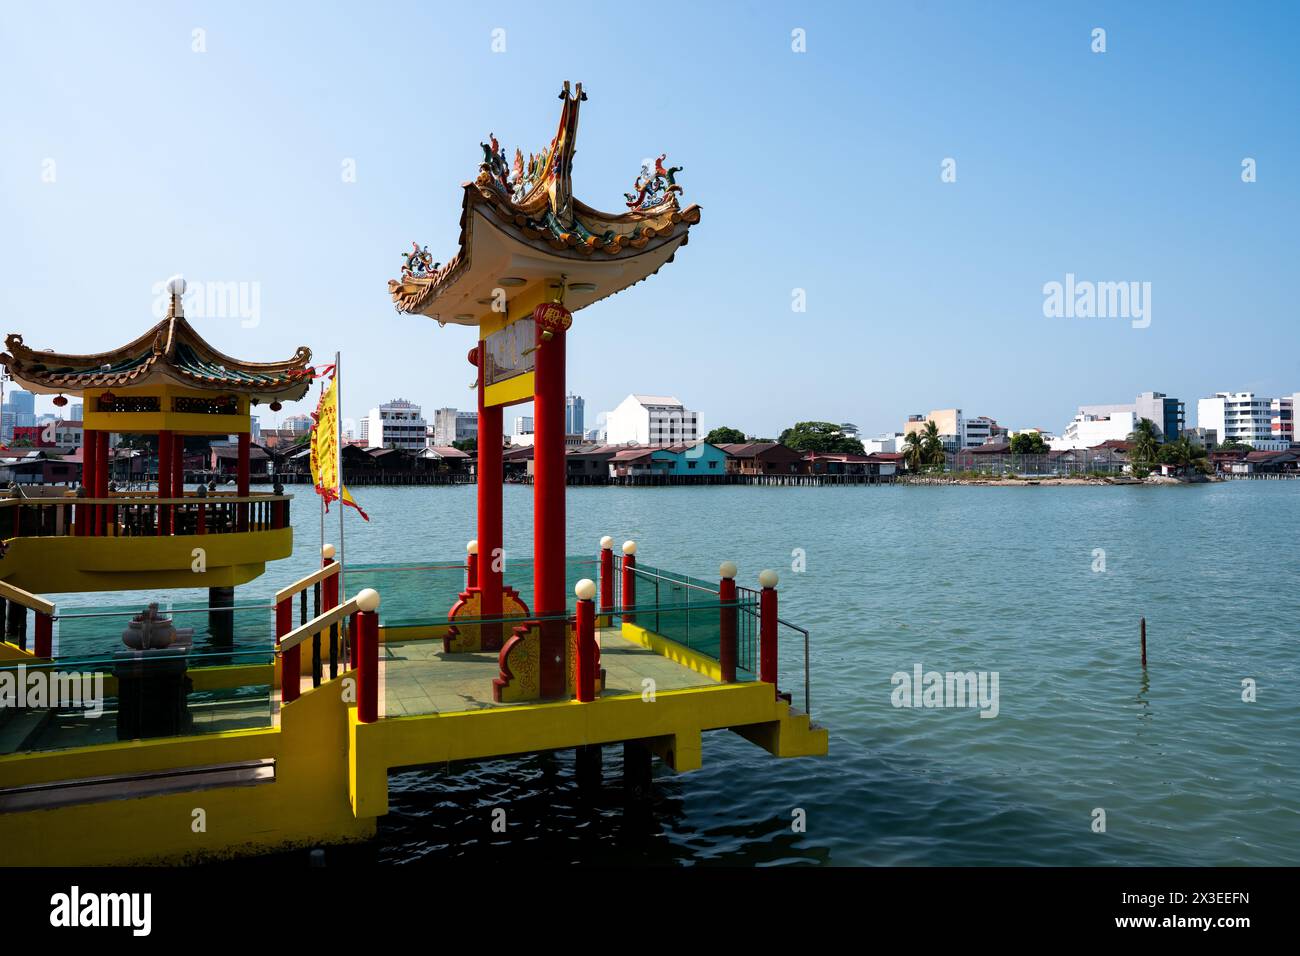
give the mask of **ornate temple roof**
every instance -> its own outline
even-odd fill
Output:
[[[258,398],[299,399],[306,393],[312,381],[311,351],[300,346],[292,359],[267,363],[248,362],[223,355],[205,342],[173,305],[171,314],[131,343],[109,352],[80,355],[35,350],[26,345],[21,334],[11,333],[4,342],[8,351],[0,354],[0,363],[7,367],[11,378],[36,393],[79,393],[86,389],[132,387],[168,380],[188,388],[245,394]]]
[[[565,301],[571,312],[611,295],[655,273],[687,241],[689,227],[701,221],[699,205],[679,206],[681,187],[675,180],[682,167],[664,167],[665,154],[643,167],[625,201],[626,210],[614,214],[600,211],[573,197],[571,177],[581,103],[587,99],[580,82],[572,93],[567,80],[559,97],[564,101],[556,134],[546,149],[526,160],[518,148],[511,163],[493,135],[482,146],[484,157],[475,180],[465,183],[458,250],[446,264],[440,264],[417,245],[406,257],[402,278],[389,281],[389,291],[399,312],[425,314],[447,323],[476,324],[475,312],[482,312],[484,289],[503,275],[531,277],[562,269],[576,286]]]

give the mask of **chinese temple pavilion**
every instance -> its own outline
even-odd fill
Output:
[[[33,592],[95,591],[206,586],[226,591],[263,573],[266,561],[287,557],[293,550],[286,495],[252,495],[250,488],[251,407],[258,403],[300,399],[312,383],[311,352],[303,346],[286,362],[254,363],[226,356],[209,345],[185,319],[182,304],[184,281],[172,281],[167,317],[134,341],[109,352],[81,355],[35,350],[18,334],[10,334],[0,360],[14,380],[31,392],[52,395],[61,407],[71,395],[83,400],[83,481],[75,496],[26,496],[23,501],[5,500],[0,515],[0,537],[7,539],[8,555],[0,564],[0,580]],[[183,452],[184,436],[238,435],[238,467],[235,491],[184,490]],[[157,435],[157,493],[120,492],[110,487],[110,434]],[[197,544],[202,544],[202,561],[195,560]]]
[[[397,310],[478,329],[478,342],[468,355],[477,372],[478,440],[477,564],[469,587],[452,609],[451,617],[484,621],[451,631],[448,651],[502,649],[501,618],[528,617],[530,612],[502,580],[502,476],[503,408],[516,403],[534,402],[534,616],[541,620],[534,628],[519,628],[504,651],[497,697],[554,698],[565,693],[565,634],[556,617],[565,614],[565,448],[566,340],[574,312],[650,277],[673,258],[700,219],[699,205],[680,206],[679,167],[664,167],[664,155],[643,167],[620,213],[600,212],[573,195],[572,176],[580,110],[587,94],[565,81],[557,130],[548,147],[526,159],[518,148],[511,162],[493,134],[483,146],[483,159],[475,180],[465,183],[458,250],[444,266],[417,246],[407,255],[402,277],[388,283]],[[512,665],[517,645],[519,658],[541,663],[527,668],[529,687],[519,689]]]

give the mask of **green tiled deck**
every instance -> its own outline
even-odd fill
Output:
[[[380,684],[383,704],[382,717],[456,712],[513,705],[495,703],[492,698],[492,681],[499,675],[498,652],[444,653],[441,641],[431,640],[382,644]],[[617,629],[599,629],[596,636],[601,648],[601,665],[607,674],[603,697],[643,693],[643,679],[654,679],[656,692],[710,685],[716,681],[622,637]]]

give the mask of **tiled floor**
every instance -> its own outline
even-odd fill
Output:
[[[492,701],[492,681],[499,675],[498,652],[470,653],[444,653],[440,640],[382,644],[381,689],[384,716],[458,712],[500,706]],[[597,636],[601,649],[601,665],[607,674],[603,696],[642,694],[645,679],[653,679],[656,691],[711,685],[715,681],[624,638],[615,629],[599,630]]]

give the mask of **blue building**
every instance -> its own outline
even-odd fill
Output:
[[[673,455],[672,475],[689,477],[721,477],[727,474],[726,464],[728,455],[722,448],[706,442],[698,441],[693,443],[673,445],[665,449]]]
[[[565,435],[585,435],[584,424],[584,414],[585,404],[584,399],[580,396],[570,394],[566,396],[565,405]]]

